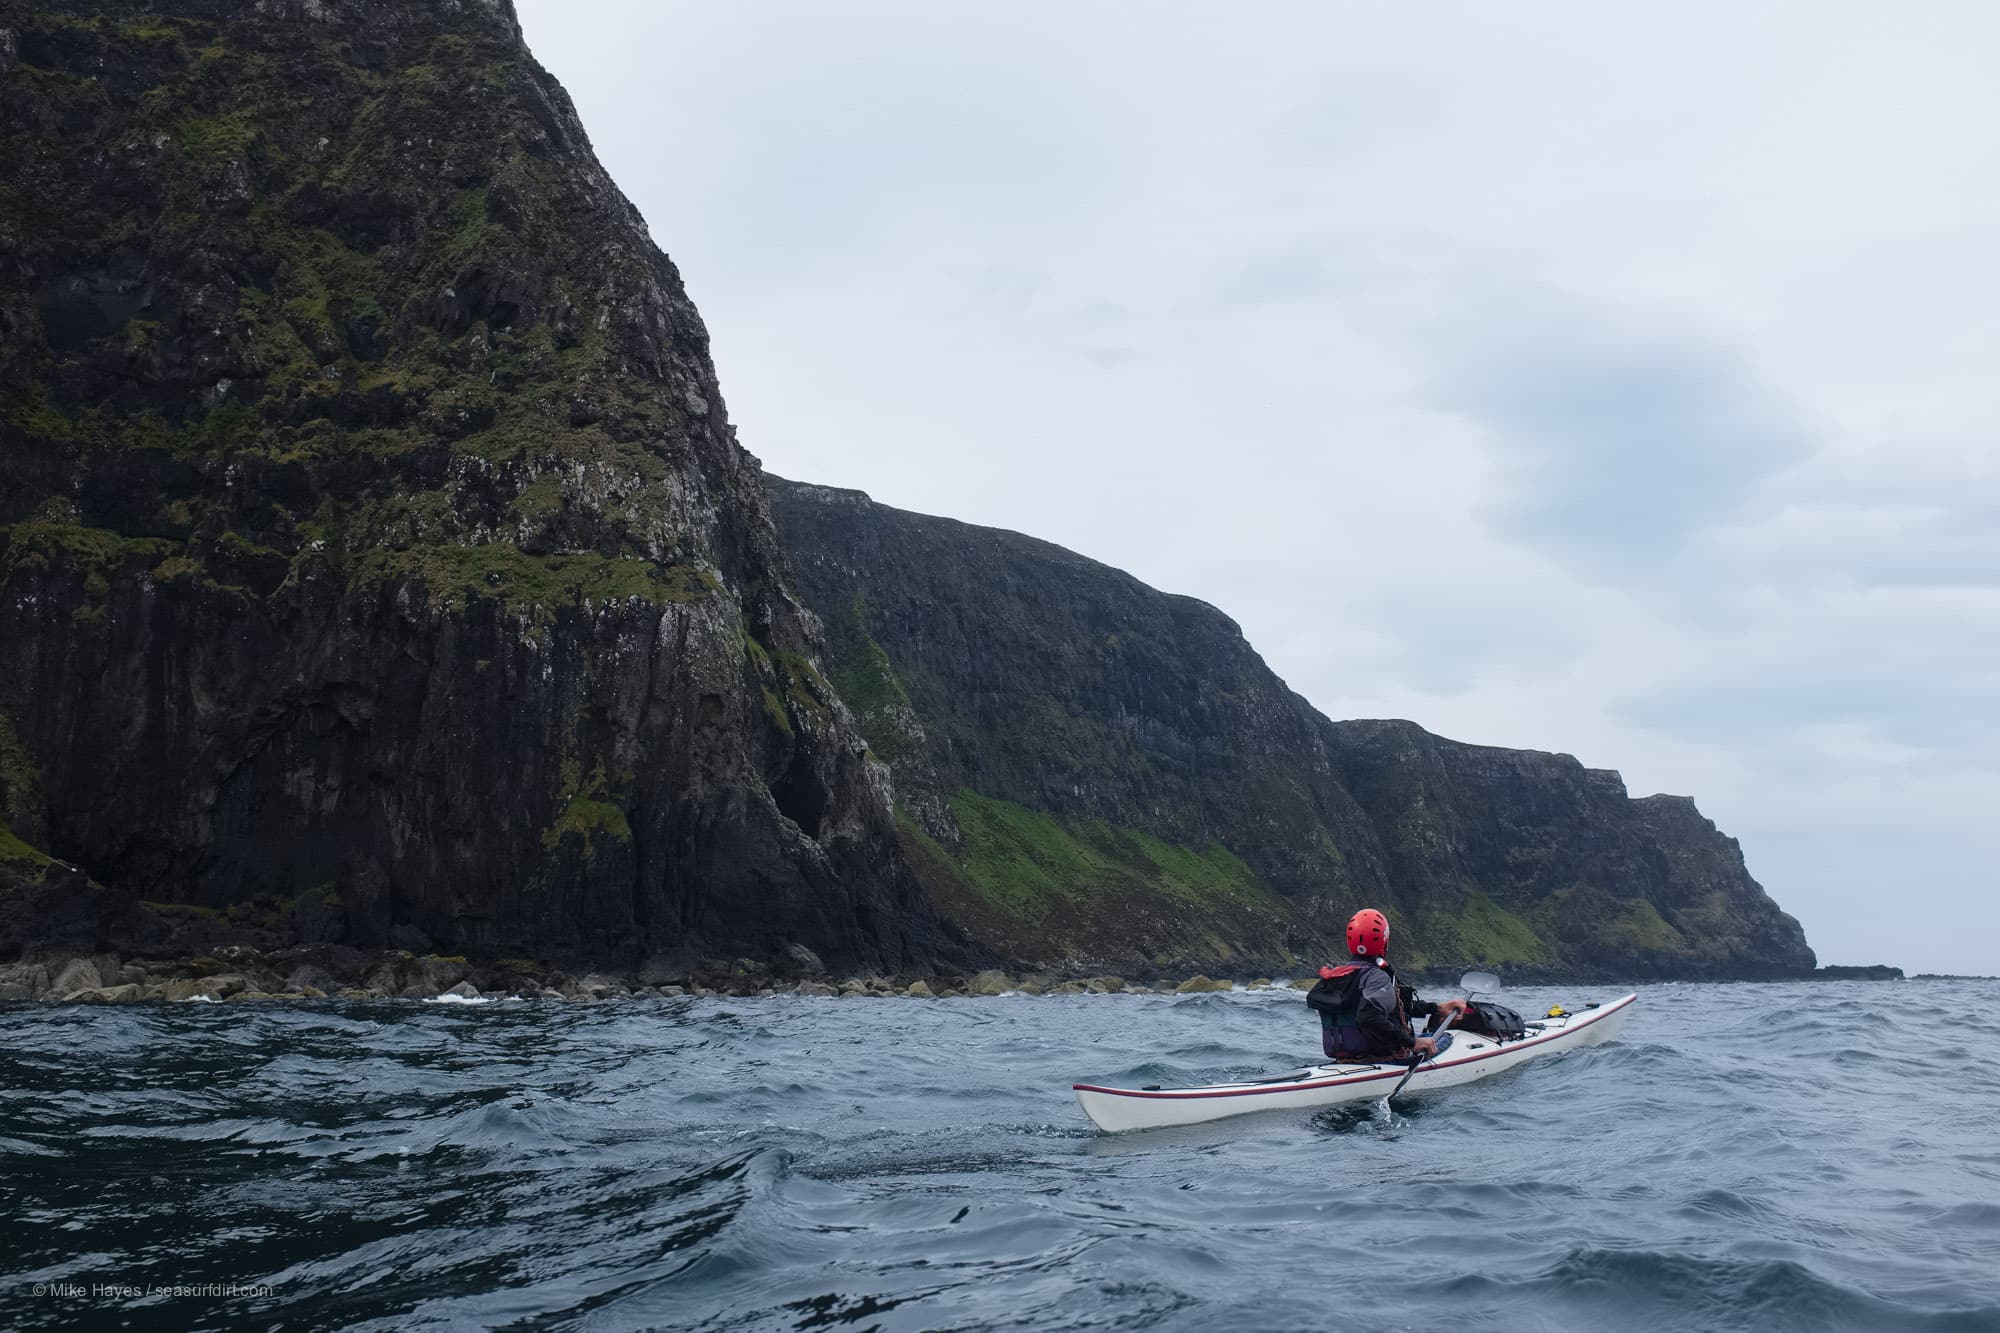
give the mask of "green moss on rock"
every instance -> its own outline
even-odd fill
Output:
[[[1151,835],[1094,821],[1067,821],[1015,804],[962,789],[952,798],[951,807],[964,838],[965,854],[961,864],[966,879],[994,904],[1021,915],[1038,915],[1052,899],[1078,899],[1105,892],[1128,893],[1137,889],[1195,904],[1222,902],[1280,904],[1237,857],[1217,843],[1199,851],[1169,844]]]
[[[910,706],[910,700],[893,668],[888,655],[878,642],[867,633],[865,604],[857,593],[850,603],[848,624],[829,628],[829,642],[837,661],[833,678],[843,700],[858,713],[865,714],[893,705]]]
[[[1403,929],[1403,935],[1413,943],[1405,959],[1413,966],[1473,966],[1544,965],[1555,961],[1556,949],[1530,922],[1495,903],[1483,893],[1472,892],[1463,903],[1450,910],[1429,910]]]
[[[53,858],[17,837],[6,824],[0,822],[0,862],[17,867],[26,867],[38,870],[52,863]]]
[[[594,851],[593,837],[602,833],[624,842],[631,842],[631,831],[624,812],[608,802],[577,796],[570,800],[560,818],[543,836],[544,846],[553,850],[567,833],[579,835],[583,839],[587,855]]]
[[[37,385],[19,397],[7,408],[4,419],[13,428],[31,437],[53,441],[74,443],[84,438],[84,433],[78,423],[46,403],[43,390]]]
[[[662,605],[702,600],[720,591],[719,581],[708,570],[690,566],[661,565],[649,560],[588,555],[532,555],[509,543],[491,543],[476,545],[443,545],[400,549],[378,548],[364,552],[353,566],[351,585],[414,581],[422,584],[431,604],[458,612],[478,599],[495,599],[511,610],[540,618],[565,605],[618,603],[634,599]]]
[[[1687,952],[1689,941],[1660,915],[1652,903],[1640,897],[1619,897],[1593,885],[1577,885],[1554,893],[1539,906],[1543,933],[1562,940],[1566,950],[1625,960],[1640,960],[1652,955]]]
[[[581,838],[585,857],[595,854],[597,836],[607,836],[629,844],[633,836],[624,810],[610,800],[610,780],[601,760],[587,777],[582,776],[580,765],[569,759],[562,765],[565,805],[554,824],[542,834],[542,845],[554,851],[568,835]]]
[[[258,126],[253,115],[245,110],[211,116],[192,115],[184,116],[174,122],[170,131],[175,142],[190,157],[204,164],[214,164],[243,157],[258,134]]]
[[[764,710],[767,716],[776,727],[787,735],[793,735],[794,731],[789,714],[784,702],[776,692],[768,686],[762,686],[761,693]]]
[[[67,565],[80,572],[87,604],[75,609],[88,613],[97,612],[110,591],[110,581],[130,560],[151,567],[180,549],[180,543],[168,539],[128,537],[114,531],[61,522],[33,521],[0,527],[0,577],[18,570],[49,569]]]
[[[494,229],[488,220],[488,192],[482,188],[461,191],[453,197],[450,206],[451,225],[446,236],[443,253],[448,260],[459,262],[468,259],[483,246]]]
[[[541,477],[522,489],[513,502],[512,509],[525,523],[542,523],[563,510],[563,489],[561,479],[553,475]]]
[[[0,825],[15,824],[31,828],[39,822],[41,807],[41,774],[26,746],[21,741],[6,713],[0,713]]]
[[[774,667],[785,683],[787,699],[823,719],[830,717],[830,705],[837,696],[834,688],[806,657],[795,652],[781,651],[771,655]]]
[[[142,900],[138,905],[149,912],[167,919],[214,921],[223,919],[224,915],[221,909],[209,906],[184,903],[176,903]]]
[[[775,670],[769,652],[745,627],[740,632],[745,655],[754,671],[761,677],[770,678]]]
[[[118,35],[126,41],[145,43],[180,43],[183,34],[180,24],[165,18],[149,16],[122,21],[117,28]]]

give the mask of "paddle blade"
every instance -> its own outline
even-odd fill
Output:
[[[1465,992],[1482,992],[1489,993],[1502,988],[1502,982],[1495,974],[1480,971],[1466,973],[1461,979],[1460,986]]]

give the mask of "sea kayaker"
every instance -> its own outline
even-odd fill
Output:
[[[1430,1056],[1450,1041],[1449,1035],[1412,1037],[1411,1016],[1431,1016],[1434,1025],[1465,1011],[1466,1001],[1456,998],[1431,1003],[1417,998],[1414,989],[1401,984],[1387,958],[1390,929],[1384,913],[1366,907],[1353,915],[1345,929],[1349,960],[1345,965],[1321,967],[1321,981],[1308,993],[1307,1002],[1321,1014],[1324,1052],[1331,1060],[1404,1061]]]

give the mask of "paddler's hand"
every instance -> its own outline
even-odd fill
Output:
[[[1437,1047],[1434,1037],[1417,1037],[1413,1043],[1413,1048],[1418,1055],[1425,1057],[1429,1057],[1435,1054]]]
[[[1436,1002],[1435,1007],[1435,1016],[1440,1019],[1461,1015],[1466,1012],[1468,1005],[1467,1001],[1460,999],[1448,999]]]

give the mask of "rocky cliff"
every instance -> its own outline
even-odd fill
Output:
[[[812,659],[818,644],[784,582],[757,470],[728,425],[701,321],[635,212],[595,161],[569,98],[528,55],[507,0],[161,0],[26,4],[0,9],[0,643],[0,949],[96,943],[163,951],[241,932],[377,946],[630,960],[817,949],[831,965],[914,967],[958,947],[902,867],[882,776]]]
[[[800,593],[824,621],[830,674],[894,777],[904,844],[947,914],[1016,959],[1110,968],[1287,967],[1335,954],[1346,915],[1368,903],[1391,911],[1404,959],[1439,969],[1481,964],[1524,974],[1719,977],[1794,975],[1814,965],[1802,931],[1747,874],[1739,848],[1681,797],[1629,798],[1617,773],[1587,769],[1568,756],[1455,744],[1404,721],[1329,722],[1272,674],[1226,616],[1201,601],[1159,593],[1120,572],[1030,537],[890,509],[853,492],[768,479],[773,509]]]
[[[636,213],[596,163],[567,96],[528,55],[506,0],[0,0],[0,635],[0,952],[174,956],[237,943],[511,956],[683,973],[704,959],[822,957],[831,967],[917,969],[984,956],[1083,969],[1278,969],[1327,956],[1351,907],[1369,901],[1396,911],[1407,959],[1552,971],[1754,976],[1811,966],[1801,933],[1745,873],[1739,851],[1681,799],[1628,800],[1618,779],[1564,757],[1457,746],[1407,723],[1328,723],[1271,674],[1226,616],[1039,541],[888,510],[854,494],[771,482],[792,573],[757,469],[729,427],[700,319]]]

